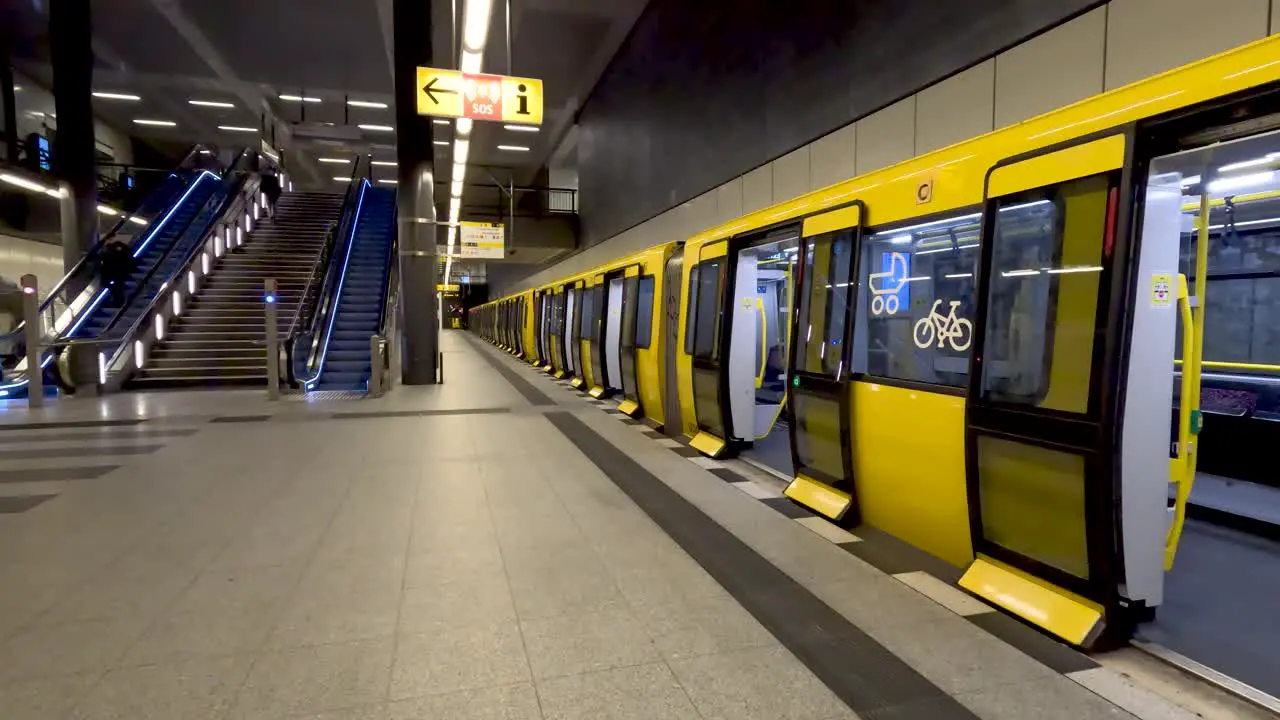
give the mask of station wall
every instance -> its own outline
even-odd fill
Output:
[[[695,196],[671,203],[665,210],[591,245],[565,260],[506,287],[494,287],[495,295],[539,285],[665,241],[682,239],[747,213],[828,185],[899,162],[1258,39],[1280,31],[1280,0],[1112,0],[863,117],[846,117],[844,126],[799,146]],[[600,192],[592,192],[589,183],[601,181],[580,168],[584,230],[589,236],[588,217],[604,209],[592,206]],[[623,197],[643,194],[628,183],[644,183],[643,176],[632,180],[619,178],[613,192]],[[672,174],[681,168],[658,166],[653,170]],[[654,155],[650,162],[661,166],[667,159]],[[714,133],[716,128],[702,124],[702,132]]]

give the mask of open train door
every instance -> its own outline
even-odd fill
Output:
[[[803,223],[797,296],[792,315],[788,412],[795,477],[784,492],[789,498],[843,524],[857,523],[856,495],[852,483],[852,450],[850,444],[850,369],[846,361],[845,339],[853,336],[845,324],[854,316],[856,261],[865,214],[861,202],[805,219]]]
[[[1118,401],[1125,334],[1129,252],[1127,194],[1122,202],[1122,176],[1132,144],[1124,132],[1116,132],[1012,158],[996,165],[987,175],[976,317],[973,322],[937,311],[916,333],[966,344],[971,333],[973,345],[966,410],[966,471],[972,541],[976,558],[961,580],[962,587],[1077,646],[1092,646],[1118,613],[1121,570],[1117,561]],[[1167,428],[1166,413],[1150,420]]]

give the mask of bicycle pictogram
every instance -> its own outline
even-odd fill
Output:
[[[916,322],[913,328],[913,339],[918,348],[927,349],[936,341],[938,349],[943,349],[949,344],[953,351],[960,352],[967,350],[972,340],[972,324],[970,320],[958,317],[956,313],[961,301],[949,301],[949,313],[944,315],[939,312],[939,307],[944,300],[938,299],[933,302],[929,315]]]
[[[899,293],[908,282],[908,262],[906,256],[901,253],[896,252],[889,254],[890,266],[888,271],[869,274],[869,284],[872,295],[871,310],[873,315],[895,315],[900,308],[900,300]],[[887,277],[889,282],[894,284],[885,285]]]

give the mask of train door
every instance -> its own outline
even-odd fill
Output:
[[[1115,502],[1119,489],[1116,404],[1128,276],[1128,238],[1117,233],[1121,176],[1131,144],[1125,134],[1119,133],[1002,162],[988,173],[976,314],[966,410],[966,470],[973,547],[977,557],[960,582],[964,587],[1076,645],[1091,646],[1111,621],[1123,615],[1118,593],[1121,577],[1117,555]],[[930,339],[969,331],[939,309],[921,328]],[[1164,426],[1168,406],[1153,421]]]
[[[667,261],[663,273],[663,312],[665,332],[661,368],[660,382],[663,400],[664,420],[663,432],[670,437],[674,438],[683,436],[680,419],[681,413],[678,388],[677,359],[679,344],[679,312],[683,288],[682,284],[683,252],[675,251]]]
[[[1214,144],[1187,140],[1206,134],[1201,123],[1184,127],[1167,153],[1150,161],[1146,185],[1135,306],[1147,311],[1134,317],[1123,421],[1124,523],[1126,580],[1134,574],[1130,567],[1145,569],[1155,587],[1148,604],[1158,604],[1152,621],[1139,627],[1140,639],[1160,646],[1166,656],[1208,667],[1273,697],[1280,698],[1280,629],[1274,622],[1275,598],[1280,597],[1280,485],[1270,451],[1280,439],[1280,251],[1280,135],[1275,132],[1222,141],[1258,122],[1244,119],[1235,127],[1213,127]],[[1154,469],[1167,456],[1171,472],[1157,479],[1169,481],[1140,499],[1128,490],[1131,475]],[[1170,425],[1144,422],[1153,407],[1171,411]],[[1131,521],[1140,500],[1151,516],[1145,526]]]
[[[849,439],[850,369],[845,363],[848,319],[857,296],[854,283],[857,249],[860,245],[863,217],[863,206],[859,203],[806,219],[803,225],[797,288],[798,302],[792,328],[789,427],[793,456],[793,481],[786,487],[785,495],[843,524],[858,522]]]
[[[612,273],[607,276],[605,308],[602,319],[604,326],[603,336],[604,342],[602,350],[605,368],[605,382],[601,383],[608,394],[623,390],[622,369],[622,346],[624,299],[624,276],[620,273]]]
[[[641,278],[639,265],[628,267],[622,280],[621,296],[622,294],[618,362],[620,383],[623,396],[618,409],[629,416],[640,415],[641,407],[637,366],[637,348],[648,346],[647,332],[642,336],[640,318],[645,315],[651,320],[652,308],[652,277]],[[646,303],[641,300],[641,284],[646,282],[649,289]]]
[[[567,349],[566,358],[571,384],[575,388],[580,387],[583,381],[581,375],[581,354],[579,328],[579,286],[575,284],[565,288],[566,302],[564,337],[564,342]]]
[[[547,316],[545,305],[546,294],[535,291],[532,296],[533,325],[532,323],[534,341],[533,348],[536,357],[532,359],[532,363],[540,368],[547,363],[547,357],[545,342],[545,323]]]
[[[589,318],[584,312],[584,324],[583,332],[586,343],[586,358],[590,375],[588,382],[588,394],[596,398],[601,398],[609,394],[609,383],[607,358],[609,354],[606,350],[605,341],[605,323],[608,307],[608,284],[604,275],[597,275],[586,292],[590,300],[583,307],[590,310]]]
[[[579,292],[580,304],[579,331],[580,370],[583,381],[581,388],[588,392],[596,387],[600,376],[597,348],[599,343],[593,341],[599,324],[596,317],[598,305],[597,290],[600,286],[595,282],[588,283],[585,281]]]
[[[566,291],[563,287],[555,290],[552,296],[551,306],[552,310],[552,320],[550,326],[550,338],[553,369],[553,374],[556,379],[563,379],[567,373],[567,364],[564,337],[565,319]]]

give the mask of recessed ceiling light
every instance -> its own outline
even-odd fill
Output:
[[[131,94],[104,92],[93,92],[92,96],[97,98],[104,99],[130,101],[140,101],[140,96]]]
[[[433,119],[433,123],[439,125],[449,125],[449,121],[444,119],[440,119],[436,118],[438,119]]]
[[[332,180],[339,182],[350,182],[351,178],[348,176],[334,176]]]
[[[394,127],[385,125],[367,124],[359,124],[357,128],[368,131],[389,132],[394,131]]]
[[[500,150],[515,152],[527,152],[530,148],[525,146],[511,145],[499,145],[496,147]]]
[[[345,164],[350,162],[350,159],[342,158],[323,157],[319,158],[319,162],[323,163],[340,164]]]
[[[447,147],[451,144],[447,141],[440,140],[436,140],[432,143],[437,146],[443,146]]]
[[[528,132],[539,132],[539,126],[505,124],[504,128],[511,131]]]
[[[282,94],[278,96],[283,101],[294,102],[317,103],[323,102],[320,98],[287,94]]]
[[[397,184],[397,179],[379,179],[378,182],[384,184],[393,184],[391,185]]]
[[[371,101],[350,100],[346,101],[348,105],[354,107],[377,109],[386,109],[389,107],[386,103]]]
[[[372,165],[377,166],[396,167],[398,162],[393,161],[371,161]]]
[[[132,121],[136,124],[149,126],[172,127],[176,126],[176,122],[164,120],[146,119],[135,119]]]
[[[239,126],[219,125],[217,129],[229,132],[259,132],[258,128],[243,126]]]
[[[189,99],[188,104],[195,106],[223,108],[233,108],[234,104],[227,102],[213,101],[205,100]]]
[[[211,155],[214,153],[210,150],[206,149],[202,149],[198,152],[203,155]]]

